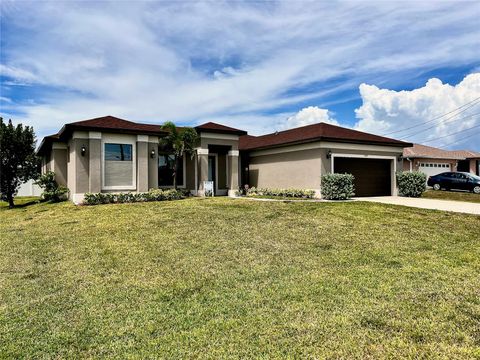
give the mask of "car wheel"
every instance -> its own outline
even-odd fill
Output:
[[[440,183],[439,185],[438,183],[433,185],[433,189],[437,191],[441,189]]]
[[[480,194],[480,186],[476,186],[473,188],[473,192],[476,194]]]

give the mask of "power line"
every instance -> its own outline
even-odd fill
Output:
[[[455,144],[463,141],[474,136],[479,135],[480,135],[480,132],[477,132],[473,134],[456,141],[450,143],[442,146],[444,148]]]
[[[434,139],[423,141],[422,142],[422,143],[426,143],[435,141],[461,133],[467,131],[480,127],[480,124],[477,125],[454,133],[453,133],[440,137]]]
[[[408,138],[412,136],[415,136],[419,134],[429,130],[439,125],[440,124],[452,119],[452,116],[451,118],[448,118],[441,121],[437,124],[435,124],[429,127],[415,132],[407,135],[403,135],[401,139],[403,140]],[[455,119],[455,121],[462,120],[472,117],[473,117],[480,114],[480,112],[476,112],[478,113],[471,114],[467,116],[457,119]],[[459,114],[455,114],[453,117],[454,117]]]
[[[477,105],[476,101],[480,100],[480,97],[478,97],[473,100],[469,102],[444,114],[431,119],[422,123],[405,128],[401,130],[397,130],[392,132],[382,134],[382,136],[385,136],[401,132],[415,128],[421,126],[428,124],[434,121],[444,117],[465,107],[473,103],[476,103],[472,105],[454,115],[455,116],[463,112],[476,105]]]

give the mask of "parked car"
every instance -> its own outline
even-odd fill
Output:
[[[433,187],[434,190],[446,189],[447,190],[453,189],[462,190],[466,190],[471,191],[477,194],[480,194],[480,176],[479,176],[464,172],[445,172],[428,178],[427,185]]]

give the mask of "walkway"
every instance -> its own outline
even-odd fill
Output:
[[[476,203],[456,201],[419,198],[411,198],[395,196],[387,196],[383,197],[369,197],[355,198],[356,201],[362,201],[375,202],[387,204],[399,205],[418,208],[427,209],[439,210],[480,215],[480,203]]]

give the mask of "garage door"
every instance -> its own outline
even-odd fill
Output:
[[[348,158],[334,157],[334,173],[349,173],[355,175],[355,192],[356,196],[387,196],[391,195],[391,160],[379,159]]]
[[[420,163],[419,167],[419,171],[424,173],[428,176],[432,176],[445,172],[450,172],[450,164],[440,163],[427,163],[423,162],[425,163]]]

